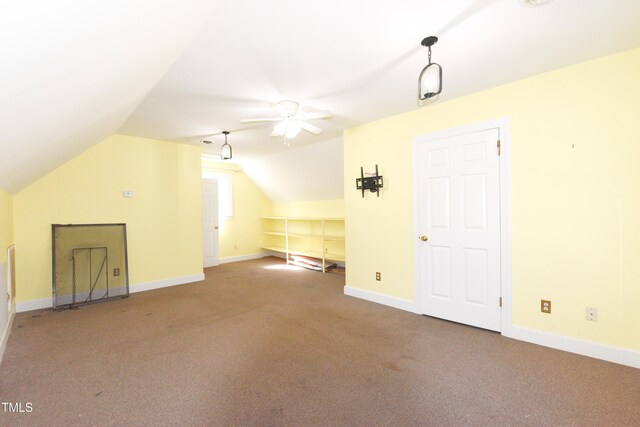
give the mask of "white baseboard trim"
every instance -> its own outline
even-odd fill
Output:
[[[640,368],[640,351],[625,349],[583,340],[530,329],[513,325],[507,331],[502,331],[503,336],[544,346],[611,362],[638,368]]]
[[[502,331],[502,336],[539,345],[582,355],[628,366],[640,368],[640,351],[620,348],[607,345],[525,328],[513,325]],[[394,297],[370,291],[345,286],[344,294],[418,314],[416,304],[412,301]]]
[[[0,361],[1,363],[4,353],[9,337],[12,325],[15,315],[15,306],[12,306],[8,314],[8,320],[5,329],[2,333],[0,340]]]
[[[203,273],[193,275],[176,277],[175,278],[163,279],[155,281],[146,282],[130,285],[130,293],[134,293],[157,289],[167,287],[178,285],[186,284],[194,282],[201,281],[205,279],[204,273]]]
[[[249,260],[258,259],[262,258],[269,255],[263,252],[258,253],[250,254],[235,256],[220,258],[219,263],[220,261],[220,264],[230,263]]]
[[[130,293],[134,293],[157,289],[205,280],[204,272],[199,274],[191,275],[140,283],[130,285]],[[21,302],[16,302],[16,312],[20,313],[23,312],[41,309],[52,308],[52,297]]]
[[[411,312],[416,314],[416,305],[413,301],[390,296],[379,293],[346,286],[345,285],[344,290],[345,295],[354,297],[370,301],[395,308]]]
[[[19,302],[16,303],[16,312],[18,313],[36,310],[50,308],[52,307],[52,297],[48,297],[48,298]]]
[[[282,252],[278,252],[274,251],[266,250],[263,256],[265,257],[270,256],[279,258],[283,259],[286,259],[286,254]]]

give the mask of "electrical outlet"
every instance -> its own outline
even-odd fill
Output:
[[[551,301],[549,300],[541,300],[541,311],[542,313],[551,314]]]
[[[376,276],[376,281],[381,281],[381,274],[380,272],[376,272],[375,278]]]
[[[586,320],[596,322],[597,320],[597,308],[587,306],[586,309]]]
[[[113,276],[119,276],[120,274],[120,269],[118,268],[114,268],[113,271]]]

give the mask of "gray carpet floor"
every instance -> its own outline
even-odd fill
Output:
[[[343,295],[344,276],[287,268],[279,259],[265,258],[206,269],[206,281],[134,294],[130,298],[59,312],[44,310],[17,314],[0,370],[0,401],[31,403],[33,412],[16,414],[0,412],[0,425],[227,426],[333,425],[340,426],[521,425],[525,426],[590,425],[640,425],[640,370],[505,338],[495,333],[397,310]]]

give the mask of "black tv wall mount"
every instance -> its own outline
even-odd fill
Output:
[[[364,199],[365,192],[366,190],[377,193],[378,198],[379,196],[379,189],[383,187],[383,177],[379,175],[378,169],[378,165],[376,163],[375,170],[375,175],[366,177],[362,166],[361,169],[361,177],[356,179],[356,188],[362,191],[362,196]]]

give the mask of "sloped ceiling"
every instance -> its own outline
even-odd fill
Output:
[[[338,137],[314,144],[310,144],[291,150],[285,150],[263,156],[257,156],[245,159],[241,163],[243,170],[263,191],[270,200],[277,201],[329,200],[342,198],[343,192],[343,159],[342,138]],[[292,198],[293,193],[297,198]]]
[[[206,152],[217,153],[223,140],[220,131],[230,130],[229,142],[234,146],[234,158],[271,198],[284,201],[342,197],[342,172],[336,180],[301,180],[301,171],[331,171],[342,154],[340,137],[344,128],[418,108],[416,101],[417,75],[428,59],[420,41],[430,34],[441,38],[433,49],[433,59],[444,67],[444,91],[436,103],[599,56],[640,46],[640,2],[633,0],[554,0],[540,8],[525,7],[522,0],[421,0],[315,1],[281,0],[162,1],[142,0],[96,2],[68,1],[5,1],[0,12],[0,56],[9,67],[0,67],[0,187],[14,191],[113,132],[199,145]],[[286,148],[280,138],[270,138],[271,125],[241,125],[241,119],[274,116],[269,104],[285,99],[297,100],[308,111],[319,109],[332,111],[333,119],[311,121],[325,131],[317,137],[304,132]],[[212,139],[215,143],[206,147],[201,140]]]
[[[205,23],[210,19],[218,2],[207,0],[121,0],[99,1],[65,0],[23,0],[0,2],[0,120],[0,188],[15,192],[104,138],[116,132],[132,112],[167,71]]]

